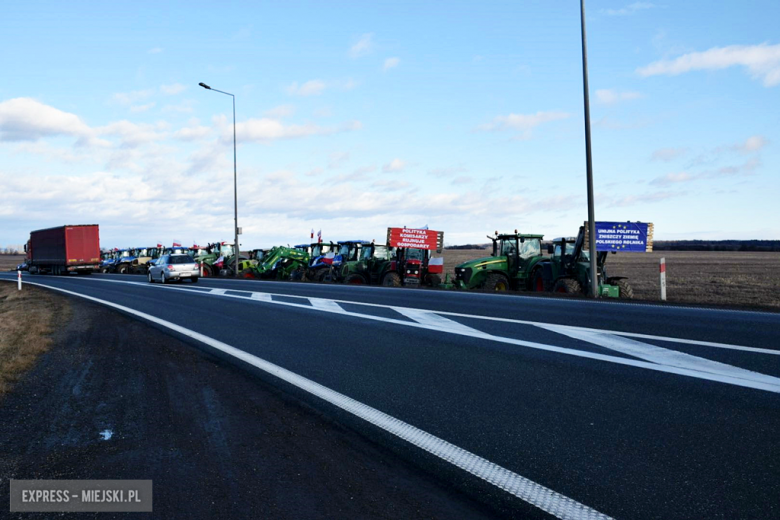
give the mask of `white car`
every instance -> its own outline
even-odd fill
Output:
[[[193,283],[197,282],[200,275],[199,266],[192,257],[187,254],[170,254],[161,257],[152,263],[149,264],[148,275],[147,275],[149,283],[153,283],[159,281],[164,284],[187,279]]]

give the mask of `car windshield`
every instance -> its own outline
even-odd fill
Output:
[[[194,259],[188,255],[174,255],[169,258],[169,264],[182,264],[195,263]]]

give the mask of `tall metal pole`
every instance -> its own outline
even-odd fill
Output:
[[[584,104],[584,114],[586,149],[587,192],[588,204],[588,226],[589,246],[590,268],[590,278],[591,284],[589,293],[591,297],[598,298],[597,259],[596,253],[595,218],[593,180],[590,123],[589,96],[587,56],[585,10],[584,0],[581,0],[581,26],[582,48],[583,78]]]
[[[234,277],[238,278],[239,266],[240,248],[238,235],[237,214],[237,177],[236,154],[236,129],[235,106],[235,96],[231,95],[233,99],[233,123],[234,145],[234,234],[235,260]]]
[[[231,96],[233,104],[233,117],[234,151],[234,252],[235,256],[234,273],[234,277],[238,277],[239,266],[240,248],[238,237],[237,212],[237,173],[236,150],[236,127],[235,104],[235,97],[233,94],[215,89],[202,82],[198,85],[206,89],[211,90]]]

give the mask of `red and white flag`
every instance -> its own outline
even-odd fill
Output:
[[[310,237],[312,240],[314,237],[314,231],[312,227]]]
[[[320,229],[317,234],[318,242],[319,243],[323,242],[322,241],[322,238],[321,231]]]
[[[181,247],[181,243],[175,242],[174,241],[172,247]]]

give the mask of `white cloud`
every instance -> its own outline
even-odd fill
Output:
[[[719,70],[735,66],[742,66],[746,68],[754,79],[760,79],[765,87],[772,87],[780,84],[780,44],[774,45],[761,44],[750,46],[739,45],[712,48],[706,51],[689,53],[672,60],[659,60],[636,70],[641,77],[661,75],[677,75],[696,70]]]
[[[677,172],[658,177],[649,182],[650,184],[661,186],[705,179],[730,178],[748,176],[753,175],[756,169],[761,166],[761,162],[756,156],[743,164],[739,165],[726,166],[715,169],[702,171],[697,173],[681,172]]]
[[[155,47],[148,50],[148,54],[157,54],[163,52],[163,49],[159,47]]]
[[[161,85],[160,90],[163,94],[170,95],[175,95],[180,93],[186,90],[186,86],[179,83],[168,85]]]
[[[358,121],[348,122],[336,127],[323,127],[310,122],[300,125],[293,124],[287,125],[278,120],[267,118],[251,119],[236,124],[236,131],[239,141],[245,141],[262,142],[274,140],[299,138],[317,135],[328,135],[362,129],[362,124]],[[228,127],[224,118],[218,120],[224,128],[223,140],[232,140],[232,126]]]
[[[561,112],[543,112],[541,111],[534,114],[510,114],[506,116],[498,116],[490,123],[480,125],[477,129],[483,131],[503,131],[510,130],[519,131],[524,138],[529,137],[532,129],[542,124],[553,121],[565,119],[571,116],[569,113]]]
[[[372,51],[373,45],[373,33],[367,33],[362,35],[358,41],[350,48],[349,53],[350,57],[354,59],[368,55]]]
[[[392,57],[386,59],[383,66],[383,70],[387,71],[388,70],[397,67],[400,63],[400,59],[396,57]]]
[[[124,93],[118,93],[114,94],[113,99],[117,102],[123,105],[130,105],[147,99],[154,94],[154,90],[150,89],[141,90]]]
[[[610,90],[612,89],[601,89],[596,91],[596,98],[598,103],[606,105],[612,105],[624,101],[641,98],[643,95],[637,92]]]
[[[57,109],[30,98],[15,98],[0,103],[0,141],[21,141],[28,140],[33,141],[47,136],[66,135],[81,137],[89,137],[94,133],[78,116]]]
[[[665,148],[656,150],[652,153],[651,160],[656,161],[661,161],[668,162],[681,157],[685,156],[688,152],[688,148]]]
[[[291,105],[280,105],[269,110],[264,113],[268,118],[279,119],[293,115],[295,111],[295,107]]]
[[[460,176],[455,178],[451,181],[452,186],[453,185],[460,185],[467,184],[473,182],[473,178],[468,176]]]
[[[656,7],[656,5],[648,2],[635,2],[622,8],[616,9],[602,9],[601,12],[609,16],[625,16],[634,14],[638,11],[650,9]]]
[[[337,168],[342,165],[349,160],[350,155],[349,152],[335,152],[330,154],[328,162],[328,168],[333,169]]]
[[[154,107],[156,104],[155,102],[151,102],[151,103],[140,105],[131,106],[130,109],[131,112],[136,113],[145,112]]]
[[[468,171],[462,164],[457,166],[440,168],[436,168],[428,170],[428,174],[435,177],[440,178],[451,177],[458,173],[464,173]]]
[[[182,128],[172,134],[174,138],[184,141],[196,141],[204,138],[212,132],[212,128],[196,124],[191,126]]]
[[[394,158],[391,162],[383,166],[382,171],[386,173],[395,172],[399,172],[403,171],[406,166],[406,162],[398,158]]]
[[[761,150],[765,146],[769,143],[764,137],[759,135],[749,137],[742,145],[737,145],[737,150],[744,153],[749,153]]]
[[[294,81],[287,89],[288,95],[305,96],[320,95],[327,85],[322,81],[317,79],[305,82],[301,85]]]

